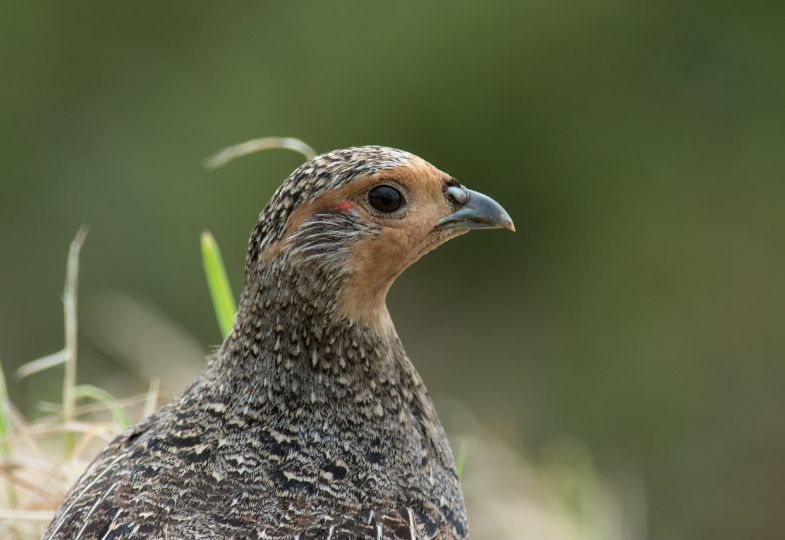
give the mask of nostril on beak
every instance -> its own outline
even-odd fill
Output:
[[[469,198],[469,195],[466,189],[461,186],[457,185],[452,185],[447,188],[446,193],[448,197],[455,203],[459,205],[465,205]]]

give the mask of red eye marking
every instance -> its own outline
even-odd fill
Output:
[[[351,201],[345,200],[336,205],[333,209],[342,211],[351,210],[354,206],[354,205]]]

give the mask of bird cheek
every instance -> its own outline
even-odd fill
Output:
[[[355,264],[355,270],[359,270],[361,275],[365,275],[368,282],[378,282],[378,286],[384,286],[383,283],[391,281],[405,269],[407,256],[411,248],[408,236],[405,230],[401,229],[385,228],[379,235],[357,243],[353,249],[352,259]]]

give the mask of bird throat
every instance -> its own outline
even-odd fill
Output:
[[[276,259],[248,273],[235,325],[232,332],[218,352],[217,366],[223,379],[234,391],[278,407],[291,408],[306,404],[310,410],[322,403],[334,410],[343,403],[370,421],[380,422],[413,406],[422,414],[431,414],[432,407],[421,379],[406,354],[393,326],[383,329],[354,320],[346,315],[341,303],[345,277],[318,266],[304,268]]]

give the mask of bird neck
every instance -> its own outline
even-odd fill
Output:
[[[333,277],[313,272],[304,273],[284,266],[266,268],[264,273],[247,278],[235,326],[214,360],[190,391],[186,400],[226,403],[226,417],[251,415],[265,425],[286,425],[291,433],[330,432],[334,438],[345,437],[347,433],[358,433],[362,441],[357,444],[369,451],[382,440],[395,441],[401,448],[397,460],[388,467],[419,467],[426,452],[432,465],[442,471],[452,470],[453,460],[444,433],[424,384],[405,352],[394,328],[382,332],[344,316],[336,306],[340,288]]]
[[[218,353],[224,367],[234,374],[252,372],[268,380],[308,383],[313,378],[324,380],[325,376],[359,384],[378,377],[404,378],[416,385],[421,384],[392,324],[377,325],[351,319],[342,307],[344,292],[345,276],[316,267],[302,268],[288,264],[284,261],[272,261],[257,269],[248,272],[234,328]],[[380,308],[380,318],[390,319],[382,296]]]

